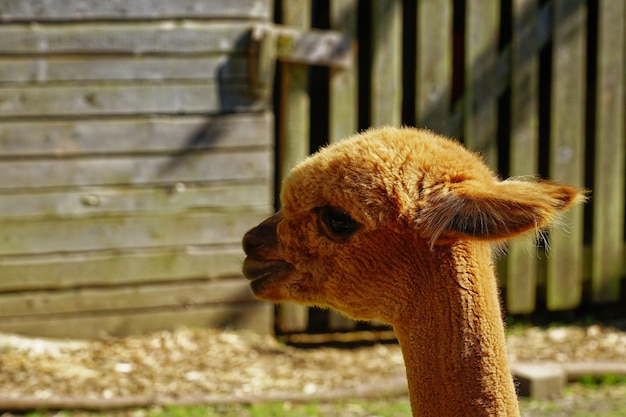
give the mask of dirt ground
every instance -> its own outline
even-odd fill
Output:
[[[0,335],[0,410],[55,407],[53,408],[132,406],[173,403],[179,404],[271,400],[331,400],[340,398],[388,395],[401,395],[407,392],[403,359],[398,346],[394,344],[378,344],[350,349],[324,347],[305,349],[280,344],[275,338],[242,331],[229,331],[210,329],[181,329],[174,332],[160,332],[145,336],[91,341],[60,341],[26,338],[13,335]],[[626,332],[617,328],[593,325],[553,327],[548,329],[533,327],[511,331],[507,339],[510,361],[609,361],[624,363],[626,356]],[[620,391],[603,393],[597,404],[605,403],[612,396],[626,398],[626,390],[619,384]],[[566,408],[576,409],[581,406],[576,402],[584,396],[580,394],[564,399]]]

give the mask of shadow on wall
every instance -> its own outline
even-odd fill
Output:
[[[249,107],[251,112],[258,111],[253,105],[255,101],[250,92],[247,80],[237,76],[240,70],[237,66],[244,65],[247,72],[248,63],[240,64],[241,57],[241,53],[229,53],[224,63],[219,66],[216,76],[217,96],[218,104],[216,112],[200,115],[207,118],[206,124],[197,129],[192,135],[188,137],[183,148],[173,154],[171,159],[159,170],[159,175],[171,172],[186,162],[186,157],[197,151],[211,149],[224,136],[227,126],[223,123],[214,123],[215,120],[221,117],[237,113],[239,109]],[[250,34],[241,37],[236,43],[235,51],[246,51],[250,46]]]

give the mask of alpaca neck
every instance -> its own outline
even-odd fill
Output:
[[[413,412],[414,416],[519,416],[518,403],[506,356],[504,329],[501,317],[497,286],[488,244],[460,243],[446,248],[437,248],[439,258],[430,271],[421,271],[421,278],[416,280],[413,294],[407,294],[413,301],[394,326],[405,359]]]

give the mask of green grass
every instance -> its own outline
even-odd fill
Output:
[[[622,376],[618,375],[609,374],[602,377],[587,376],[583,376],[579,382],[584,387],[592,389],[596,389],[601,387],[614,386],[620,384],[626,384],[626,376]]]
[[[49,412],[37,411],[26,414],[25,417],[323,417],[406,417],[411,415],[410,406],[408,398],[393,398],[391,399],[363,400],[359,399],[328,403],[312,402],[308,403],[274,402],[242,405],[238,404],[207,406],[185,406],[155,407],[147,409],[140,409],[96,412],[74,411]],[[11,414],[3,414],[3,417],[11,417]]]
[[[287,402],[273,402],[254,404],[239,404],[204,406],[186,406],[156,407],[139,409],[95,412],[77,411],[44,412],[38,411],[20,415],[26,417],[280,417],[409,417],[411,413],[408,398],[404,397],[372,399],[354,399],[328,403],[318,402],[299,403]],[[519,401],[524,416],[535,417],[626,417],[626,377],[608,375],[602,378],[585,378],[577,384],[570,384],[564,393],[563,397],[552,401],[542,401],[524,398]],[[15,414],[5,413],[1,417],[13,417]]]

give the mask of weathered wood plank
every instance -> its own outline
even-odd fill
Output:
[[[378,0],[371,3],[373,20],[371,29],[372,43],[372,65],[370,85],[371,89],[371,118],[370,122],[372,126],[379,126],[386,125],[399,126],[401,122],[402,100],[402,2],[398,0]]]
[[[465,58],[465,85],[466,93],[465,106],[464,141],[469,148],[482,154],[488,164],[494,169],[498,169],[497,152],[497,119],[496,70],[500,8],[500,2],[496,0],[471,0],[467,2],[466,17]]]
[[[146,80],[160,81],[171,80],[218,80],[222,82],[244,82],[248,76],[248,61],[244,55],[217,54],[209,56],[130,57],[122,55],[117,57],[105,56],[81,56],[69,57],[65,56],[27,57],[0,57],[0,83],[36,83]]]
[[[554,0],[553,15],[554,23],[551,102],[550,175],[554,180],[582,187],[584,183],[585,93],[585,76],[586,58],[585,54],[586,34],[586,12],[583,0]],[[562,221],[568,227],[564,230],[554,232],[550,235],[551,255],[548,260],[547,271],[547,305],[550,310],[569,309],[578,306],[582,295],[583,265],[583,207],[576,207],[565,214]]]
[[[273,305],[269,303],[257,302],[225,305],[213,305],[187,309],[167,309],[159,310],[151,309],[135,312],[125,312],[106,314],[82,314],[60,316],[54,315],[32,318],[6,318],[0,321],[0,331],[42,337],[48,337],[82,339],[93,339],[108,336],[122,337],[166,330],[175,330],[181,327],[192,327],[203,328],[212,327],[245,328],[264,334],[270,333],[273,325]]]
[[[281,124],[279,128],[279,175],[282,180],[295,164],[309,154],[310,98],[308,92],[308,67],[302,64],[288,63],[281,63],[281,96],[280,115],[277,119]],[[282,24],[303,29],[310,29],[311,17],[311,1],[282,0]],[[280,306],[277,320],[277,324],[282,331],[300,331],[306,329],[308,318],[308,307],[291,303],[285,303]]]
[[[180,247],[164,247],[149,249],[137,249],[45,255],[36,254],[29,256],[0,256],[0,292],[49,290],[59,290],[77,288],[102,287],[176,281],[203,278],[214,280],[241,276],[241,265],[244,255],[239,242],[230,244],[205,246],[199,245]],[[249,222],[245,226],[252,227],[253,223]]]
[[[248,84],[231,84],[208,82],[204,83],[186,83],[176,84],[151,83],[134,84],[130,83],[108,84],[36,85],[26,85],[19,87],[0,87],[0,119],[16,117],[85,116],[101,115],[112,116],[146,114],[177,114],[214,113],[239,110],[253,111],[267,108],[267,103],[250,96]]]
[[[626,66],[626,38],[625,34],[626,18],[626,1],[604,1],[598,3],[599,16],[598,20],[597,82],[595,116],[595,163],[593,197],[592,280],[592,291],[594,302],[618,301],[620,296],[620,283],[624,270],[624,259],[622,247],[624,246],[624,220],[626,213],[624,194],[624,167],[626,156],[626,140],[624,99]]]
[[[99,157],[80,159],[27,160],[7,160],[0,162],[0,190],[23,189],[29,187],[65,187],[88,186],[162,184],[234,180],[249,180],[271,177],[273,168],[270,150],[252,148],[247,151],[241,150],[237,152],[216,152],[196,151],[167,156],[158,155],[154,156],[150,155],[139,157],[123,156]]]
[[[0,294],[0,320],[19,316],[43,317],[56,314],[101,313],[126,311],[130,312],[151,308],[187,308],[212,304],[223,304],[251,302],[255,300],[250,289],[249,282],[242,277],[238,279],[215,281],[206,280],[180,281],[146,285],[97,288],[87,288],[53,291],[16,292]]]
[[[43,156],[73,157],[98,154],[112,154],[165,153],[247,147],[273,147],[273,115],[270,111],[258,113],[240,113],[215,117],[178,116],[166,117],[150,116],[132,119],[92,119],[41,121],[9,121],[0,122],[0,157]]]
[[[256,181],[239,183],[233,182],[186,185],[182,182],[155,187],[87,187],[77,190],[23,193],[12,191],[1,195],[0,212],[0,222],[28,218],[62,219],[66,218],[131,213],[140,214],[171,214],[182,213],[189,210],[208,210],[223,212],[231,210],[244,211],[271,212],[273,204],[272,177]]]
[[[329,100],[329,142],[333,143],[352,134],[357,130],[358,118],[358,66],[355,62],[351,68],[343,69],[331,69],[330,75]],[[355,39],[357,35],[357,0],[331,0],[330,5],[331,29],[339,31]],[[357,55],[353,53],[352,59],[356,61]]]
[[[452,70],[452,16],[453,6],[451,0],[431,0],[418,2],[417,9],[417,31],[416,54],[417,58],[415,107],[416,111],[416,124],[447,135],[446,123],[450,109]]]
[[[104,250],[110,249],[153,248],[165,246],[198,245],[234,243],[240,242],[243,235],[252,225],[258,223],[268,216],[264,213],[213,213],[209,212],[167,216],[131,216],[83,218],[55,221],[35,221],[5,222],[1,225],[3,233],[0,237],[0,255],[20,255]]]
[[[8,24],[0,25],[0,38],[2,42],[1,54],[101,54],[106,53],[143,55],[156,54],[220,53],[245,52],[249,46],[251,23],[243,21],[221,21],[201,22],[184,20],[184,21],[150,22],[138,22],[122,24],[104,23],[90,23],[66,25],[58,24]]]
[[[281,81],[281,114],[277,119],[282,122],[279,128],[279,175],[283,179],[297,162],[309,154],[309,133],[310,117],[309,113],[310,101],[308,93],[308,71],[307,66],[301,64],[287,63],[281,63],[282,74]],[[283,24],[290,26],[306,29],[310,27],[311,13],[311,6],[310,1],[303,1],[283,0],[282,4],[283,10]]]
[[[511,128],[510,151],[510,174],[515,176],[535,175],[538,171],[538,149],[539,145],[538,130],[538,87],[539,67],[535,39],[528,35],[537,16],[538,4],[537,0],[514,0],[513,5],[513,26],[511,54]],[[507,311],[512,314],[530,313],[535,310],[537,278],[537,259],[524,246],[523,242],[512,241],[509,247],[507,261]]]
[[[126,0],[122,3],[97,0],[73,0],[69,2],[65,0],[35,0],[23,1],[4,1],[0,10],[0,21],[68,20],[111,19],[152,19],[191,18],[214,19],[238,18],[271,20],[271,0],[213,0],[209,1],[189,0],[178,0],[174,2],[167,0]]]

